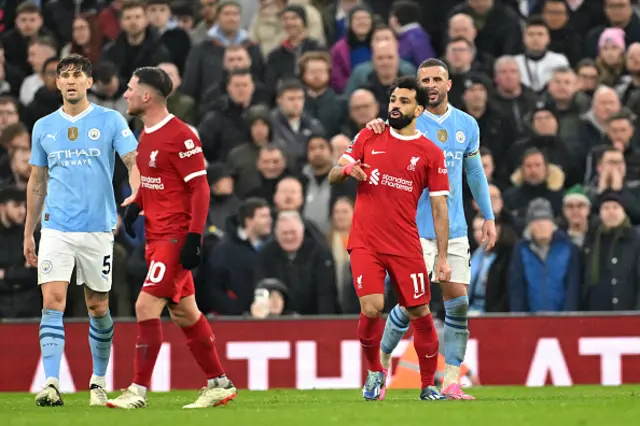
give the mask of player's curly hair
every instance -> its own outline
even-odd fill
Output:
[[[410,90],[415,91],[417,104],[425,108],[428,103],[428,93],[426,89],[421,86],[416,78],[412,76],[403,76],[398,78],[393,86],[391,87],[390,92],[391,93],[397,88]]]

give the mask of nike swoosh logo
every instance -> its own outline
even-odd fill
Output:
[[[425,358],[429,359],[434,357],[438,355],[438,352],[434,353],[435,354],[428,356],[430,355],[425,355]]]
[[[387,152],[383,151],[378,151],[372,150],[371,153],[372,155],[383,154]]]
[[[143,284],[143,287],[153,286],[156,284],[150,283],[147,283]]]
[[[416,294],[414,295],[414,299],[418,299],[424,295],[426,293],[422,292],[424,293]]]

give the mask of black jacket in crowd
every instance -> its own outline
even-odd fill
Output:
[[[147,66],[155,66],[163,62],[171,62],[172,55],[162,42],[161,38],[157,31],[151,27],[147,27],[145,39],[139,46],[131,46],[127,40],[125,32],[120,32],[116,39],[105,46],[101,60],[111,62],[115,64],[119,74],[120,81],[127,82],[136,68]]]
[[[0,280],[0,318],[37,317],[41,314],[42,303],[39,289],[37,285],[37,268],[25,266],[26,262],[21,249],[24,236],[24,225],[11,225],[7,227],[0,224],[0,262],[0,269],[4,269],[4,278]]]
[[[334,314],[338,312],[338,305],[335,272],[335,268],[331,252],[325,247],[319,244],[312,238],[305,235],[302,245],[295,254],[289,254],[283,251],[276,240],[268,242],[260,252],[256,266],[255,283],[265,278],[277,278],[288,287],[289,295],[287,310],[303,315],[326,314]]]

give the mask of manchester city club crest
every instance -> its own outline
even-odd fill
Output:
[[[439,129],[437,132],[437,138],[439,141],[444,143],[445,142],[448,140],[448,134],[446,129]]]
[[[72,127],[68,128],[68,139],[73,142],[74,141],[77,139],[79,133],[78,132],[78,128],[76,127]]]
[[[463,131],[460,130],[456,132],[456,141],[460,143],[464,143],[465,141],[465,136],[463,132]]]
[[[98,140],[100,137],[100,133],[99,129],[95,128],[93,128],[89,130],[88,135],[89,139],[93,140],[94,141]]]

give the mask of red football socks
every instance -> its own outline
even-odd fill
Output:
[[[215,346],[215,338],[210,326],[205,317],[202,314],[196,323],[189,327],[182,328],[187,340],[187,344],[193,355],[196,361],[203,371],[208,379],[216,378],[225,375]]]
[[[159,319],[152,319],[138,322],[138,334],[136,342],[136,346],[134,362],[134,378],[133,383],[148,388],[150,387],[152,375],[155,365],[163,340],[163,333],[162,324]]]
[[[434,386],[434,382],[437,366],[439,345],[437,332],[431,314],[412,320],[414,331],[414,346],[418,357],[422,388],[430,386]]]
[[[383,323],[380,317],[374,318],[368,318],[361,312],[358,324],[358,334],[367,364],[367,369],[374,372],[384,371],[380,361],[380,344],[384,328]]]

